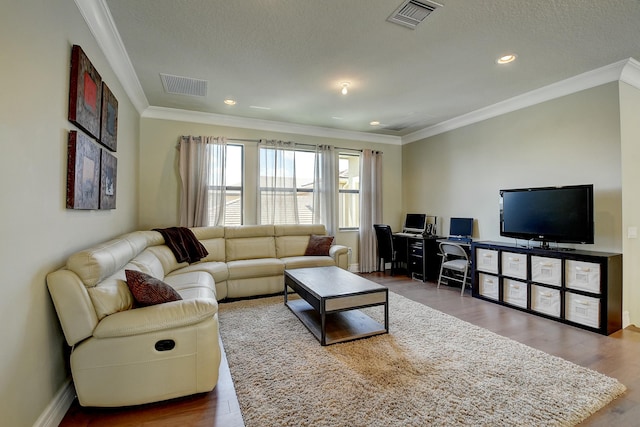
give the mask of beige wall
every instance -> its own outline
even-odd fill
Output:
[[[510,188],[583,184],[594,184],[595,198],[595,245],[579,245],[585,249],[621,252],[622,248],[621,161],[618,93],[617,83],[611,83],[530,107],[403,146],[403,199],[406,210],[423,211],[439,216],[439,233],[447,235],[449,217],[456,216],[475,218],[474,238],[485,240],[507,240],[499,236],[499,189]]]
[[[178,225],[179,221],[180,182],[178,164],[178,153],[176,149],[178,138],[182,135],[224,136],[231,139],[278,139],[308,144],[330,144],[338,147],[359,149],[366,148],[383,151],[383,221],[398,227],[401,222],[401,214],[402,196],[399,190],[402,181],[402,148],[398,145],[368,143],[339,139],[280,133],[158,119],[142,118],[140,126],[140,182],[139,223],[142,229]],[[253,142],[241,142],[245,147],[245,182],[257,182],[257,145]],[[336,242],[353,248],[352,263],[357,263],[358,245],[357,232],[337,232]],[[256,193],[250,191],[251,186],[246,186],[245,197],[245,212],[255,212]],[[245,223],[251,224],[257,221],[250,215],[245,218]]]
[[[432,213],[439,216],[441,234],[447,235],[449,218],[453,216],[474,217],[476,221],[474,235],[475,240],[490,240],[515,241],[499,236],[499,189],[507,188],[583,184],[594,183],[595,199],[595,245],[573,245],[591,250],[622,252],[624,261],[623,310],[631,311],[631,321],[640,324],[640,309],[637,286],[640,272],[635,262],[640,252],[637,240],[623,240],[623,199],[625,226],[637,225],[640,208],[636,187],[640,177],[637,166],[640,155],[638,115],[640,104],[640,91],[625,85],[619,95],[618,82],[613,82],[415,142],[403,147],[403,199],[405,209]],[[622,145],[621,140],[621,116],[622,120]]]
[[[3,3],[0,18],[0,63],[3,69],[0,84],[0,135],[2,150],[0,157],[0,193],[3,199],[0,214],[0,332],[2,343],[0,353],[0,424],[8,426],[32,426],[68,379],[68,352],[45,283],[47,273],[62,266],[69,253],[135,228],[137,215],[137,177],[139,116],[133,108],[98,47],[73,1],[11,0]],[[112,211],[75,211],[65,209],[67,142],[68,129],[76,129],[67,119],[70,53],[72,44],[80,44],[119,101],[119,121],[117,209]]]
[[[637,238],[627,238],[628,227],[640,227],[640,196],[638,192],[638,186],[640,182],[640,134],[640,90],[624,83],[620,83],[621,127],[622,167],[622,177],[623,189],[622,193],[623,225],[622,229],[624,262],[623,280],[624,284],[623,293],[624,309],[629,311],[630,317],[629,322],[640,326],[640,263],[640,242]]]

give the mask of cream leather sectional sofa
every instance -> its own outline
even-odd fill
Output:
[[[284,291],[284,269],[336,265],[346,270],[348,261],[348,248],[337,245],[331,247],[329,256],[304,256],[310,235],[326,235],[324,225],[261,225],[253,226],[191,228],[193,233],[209,252],[205,259],[193,264],[179,263],[158,231],[136,231],[74,254],[69,258],[65,267],[48,275],[47,282],[67,343],[71,346],[71,370],[80,404],[84,406],[121,406],[141,404],[212,390],[217,384],[220,355],[217,308],[220,300],[273,294]],[[125,273],[126,269],[142,271],[172,286],[184,299],[147,307],[134,308],[134,301],[126,283]]]

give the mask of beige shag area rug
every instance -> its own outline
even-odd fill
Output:
[[[246,427],[293,426],[572,426],[582,421],[624,392],[626,387],[614,379],[503,337],[390,292],[390,333],[360,340],[323,347],[284,304],[282,296],[220,304],[219,310],[221,334]],[[366,309],[371,317],[382,320],[382,307]]]

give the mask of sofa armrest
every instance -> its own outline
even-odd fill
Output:
[[[332,245],[329,250],[329,254],[334,260],[337,266],[346,270],[348,270],[348,251],[349,251],[347,247],[342,245]]]
[[[98,318],[90,297],[85,286],[78,276],[72,271],[65,269],[60,269],[47,275],[47,285],[64,333],[68,345],[72,346],[85,339],[91,336],[94,329],[98,323]]]
[[[129,336],[143,334],[196,324],[216,315],[218,308],[217,300],[210,298],[197,298],[177,301],[124,311],[107,316],[98,324],[93,333],[95,338],[105,338]]]

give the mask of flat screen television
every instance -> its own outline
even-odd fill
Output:
[[[501,201],[500,212],[500,235],[520,239],[542,241],[542,247],[548,247],[548,242],[563,243],[577,243],[590,244],[594,243],[594,225],[593,184],[585,185],[512,189],[500,190]]]
[[[425,232],[426,222],[426,214],[421,214],[407,213],[405,219],[403,230],[404,232],[417,233],[419,234]]]

